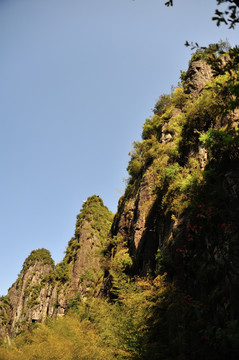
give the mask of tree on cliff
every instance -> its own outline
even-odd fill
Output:
[[[239,21],[239,0],[217,0],[217,5],[228,3],[227,6],[226,10],[221,11],[217,9],[215,11],[215,16],[211,19],[217,22],[217,26],[221,26],[221,23],[226,23],[224,24],[229,25],[229,28],[235,28],[235,26]],[[166,6],[173,6],[173,0],[170,0],[165,3]]]

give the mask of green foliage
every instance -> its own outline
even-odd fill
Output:
[[[142,157],[143,149],[142,145],[144,145],[140,142],[134,142],[133,147],[133,151],[128,154],[131,155],[131,159],[128,165],[128,166],[127,170],[132,179],[133,179],[138,176],[143,168],[143,159]]]
[[[159,115],[155,114],[151,119],[146,119],[145,123],[143,126],[142,136],[143,140],[150,139],[152,136],[159,137],[161,136],[161,132],[162,126],[164,122]]]
[[[64,259],[66,263],[69,263],[74,260],[75,257],[77,253],[81,247],[81,245],[76,238],[71,238],[71,239],[68,243],[68,245],[66,249],[66,252],[65,259]]]
[[[80,307],[80,303],[82,298],[82,294],[79,292],[77,293],[69,299],[67,306],[68,312],[70,309],[70,311],[74,310],[72,311],[78,311]]]
[[[192,150],[195,152],[197,151],[199,143],[199,137],[201,133],[206,132],[210,128],[216,127],[220,127],[226,114],[225,111],[228,102],[230,102],[230,97],[225,97],[225,91],[222,91],[222,87],[217,84],[226,84],[226,80],[225,76],[221,76],[211,80],[208,84],[207,89],[205,89],[201,96],[196,99],[194,103],[189,104],[185,110],[185,116],[186,120],[183,125],[181,133],[181,137],[179,145],[179,150],[183,159],[185,159]]]
[[[53,270],[47,274],[46,275],[42,277],[41,282],[42,286],[47,285],[45,284],[54,285],[55,283],[56,278],[55,275],[55,270]]]
[[[0,298],[0,326],[4,326],[7,325],[10,319],[10,309],[11,303],[10,305],[10,300],[9,296],[3,296],[1,297]]]
[[[64,259],[63,261],[56,265],[55,274],[55,279],[60,282],[62,283],[66,283],[69,279],[70,273],[70,267],[66,260]]]
[[[188,95],[184,93],[184,91],[182,87],[179,87],[175,89],[172,95],[172,98],[171,103],[177,108],[182,110],[186,104],[188,99]]]
[[[54,266],[54,262],[49,251],[43,248],[41,249],[33,250],[29,256],[26,259],[23,265],[23,271],[25,272],[32,266],[37,262],[42,263],[40,264],[45,265],[47,264],[52,266],[53,268]]]
[[[132,158],[127,169],[129,174],[131,177],[135,177],[139,175],[142,169],[142,162],[140,160],[136,158]]]
[[[186,79],[187,77],[187,72],[186,71],[182,71],[181,69],[180,78],[181,82],[184,89]]]
[[[86,280],[88,282],[93,282],[94,280],[94,276],[92,272],[93,271],[91,271],[87,269],[88,270],[85,270],[83,274],[81,276],[80,280],[82,281]]]
[[[108,274],[108,279],[110,279],[111,284],[110,293],[110,297],[118,298],[120,292],[122,288],[127,288],[130,280],[126,274],[130,269],[133,263],[131,258],[129,254],[129,250],[126,243],[123,241],[122,237],[118,236],[114,236],[108,244],[107,252],[106,254],[104,267]]]
[[[177,176],[177,175],[180,171],[181,169],[179,164],[178,163],[174,163],[169,165],[165,168],[165,177],[167,181],[175,180]]]
[[[107,238],[112,221],[112,215],[97,196],[89,197],[77,219],[75,237],[70,240],[64,260],[42,280],[40,287],[27,285],[32,303],[37,302],[41,287],[46,281],[65,283],[69,280],[71,268],[70,264],[80,249],[80,237],[84,229],[91,236],[98,236],[101,242],[100,248],[105,274],[104,281],[108,298],[88,296],[77,293],[69,299],[67,316],[30,330],[13,339],[13,347],[0,346],[0,360],[53,359],[123,359],[143,360],[176,359],[212,360],[239,359],[238,279],[239,270],[238,261],[238,201],[234,195],[237,184],[225,176],[238,163],[239,133],[233,113],[238,107],[238,54],[236,50],[229,57],[232,64],[228,67],[218,60],[214,65],[215,76],[197,98],[190,100],[182,88],[176,89],[171,96],[162,95],[155,107],[155,114],[151,119],[147,119],[143,128],[142,142],[135,142],[128,168],[130,177],[125,196],[121,198],[119,206],[126,206],[138,195],[140,187],[147,185],[153,206],[157,206],[157,219],[150,229],[149,215],[145,213],[148,234],[165,240],[155,255],[154,277],[145,276],[144,278],[130,277],[133,261],[129,253],[128,246],[122,237]],[[85,270],[81,282],[96,283],[94,268]],[[9,306],[9,299],[1,299],[0,309],[7,317]],[[206,52],[213,60],[218,59],[218,48],[212,47]],[[2,316],[2,325],[7,324],[9,318]],[[200,153],[202,149],[207,155],[203,162]],[[36,253],[33,260],[26,261],[26,267],[34,263]],[[102,294],[102,286],[100,282],[101,289],[96,294]],[[150,235],[146,241],[152,241]]]
[[[27,333],[23,336],[19,336],[15,341],[12,347],[0,349],[0,358],[3,360],[22,360],[39,359],[43,360],[58,359],[70,360],[75,359],[83,360],[104,359],[114,359],[119,352],[105,343],[97,328],[89,320],[80,320],[74,313],[74,316],[70,315],[51,323],[47,326],[42,324],[38,325],[37,329]],[[118,358],[123,359],[123,357]]]
[[[239,48],[236,46],[228,51],[225,57],[218,57],[213,54],[207,57],[207,61],[212,68],[215,77],[217,77],[216,86],[217,84],[219,94],[224,97],[225,102],[224,107],[224,113],[226,114],[234,111],[239,105],[239,77],[238,73],[239,67]]]
[[[217,8],[215,11],[215,16],[211,19],[217,22],[217,26],[220,26],[222,22],[223,23],[227,25],[231,25],[229,27],[230,29],[234,29],[236,25],[239,21],[239,14],[238,7],[239,9],[239,4],[237,0],[217,0],[217,5],[223,4],[229,2],[229,6],[223,11],[219,11]]]
[[[0,299],[1,304],[8,305],[10,305],[10,299],[8,295],[4,296],[1,296]]]
[[[228,73],[231,75],[233,71],[238,70],[239,58],[238,59],[239,54],[239,50],[238,46],[233,47],[235,48],[231,48],[227,49],[227,52],[223,55],[225,56],[218,56],[214,53],[210,54],[210,56],[207,56],[207,61],[210,65],[211,66],[215,76],[222,75]]]
[[[198,165],[198,170],[193,169],[189,166],[190,160],[183,169],[176,165],[168,168],[169,173],[172,177],[166,190],[162,200],[162,204],[166,212],[169,211],[174,215],[173,218],[180,217],[188,206],[192,197],[197,193],[197,188],[203,180],[201,171]],[[176,174],[172,172],[177,170]]]
[[[100,240],[101,240],[102,244],[106,242],[113,219],[113,215],[103,203],[102,199],[98,196],[94,195],[87,199],[87,201],[83,203],[82,209],[80,213],[77,217],[75,235],[76,238],[79,238],[84,224],[89,223],[93,231]]]
[[[213,292],[208,277],[220,276],[223,272],[215,275],[216,265],[222,269],[225,265],[218,262],[211,272],[209,264],[206,274],[203,267],[204,259],[193,256],[189,257],[188,252],[193,251],[192,244],[196,239],[199,228],[195,229],[193,223],[189,230],[192,235],[193,240],[187,243],[187,250],[184,246],[181,252],[177,252],[185,265],[186,274],[190,265],[193,270],[199,269],[196,280],[206,285],[204,298],[193,297],[190,293],[181,291],[174,285],[166,282],[165,275],[151,279],[146,277],[131,279],[125,277],[117,282],[117,297],[112,303],[102,298],[93,298],[83,301],[79,293],[71,298],[68,305],[70,309],[65,317],[55,320],[48,320],[46,325],[40,324],[11,340],[13,344],[10,348],[5,345],[0,346],[0,356],[1,360],[60,359],[81,359],[85,360],[96,359],[134,359],[132,360],[185,359],[192,354],[195,360],[207,359],[224,360],[226,355],[231,353],[238,357],[238,321],[228,318],[224,327],[220,324],[215,323],[214,316],[221,318],[221,310],[231,315],[231,304],[235,299],[228,294],[225,290],[229,284],[222,279],[218,287],[220,292]],[[157,257],[159,273],[169,266],[163,252],[158,252]],[[200,207],[200,214],[212,215],[214,209],[204,209]],[[194,222],[202,221],[203,227],[208,220],[195,218]],[[201,249],[201,256],[203,257],[203,244],[198,241],[198,245]],[[210,248],[207,247],[206,256],[210,256]],[[199,267],[193,267],[195,261],[199,261]],[[227,246],[221,243],[222,249],[226,250]],[[226,223],[224,232],[231,231],[226,229]],[[198,282],[195,289],[199,289]],[[211,234],[216,230],[212,228]]]
[[[218,164],[219,161],[226,161],[236,159],[238,159],[239,153],[239,128],[227,128],[222,130],[220,129],[210,129],[205,133],[200,136],[200,139],[208,151],[211,159],[215,160]]]
[[[197,49],[192,56],[190,60],[190,62],[201,60],[207,61],[209,59],[213,56],[214,58],[219,59],[221,55],[226,53],[230,50],[231,46],[227,40],[225,41],[220,40],[218,43],[213,43],[208,45],[210,46],[206,47],[199,47],[199,45],[198,44],[194,45],[195,44],[191,43],[191,48],[193,49]],[[189,44],[186,45],[189,46]]]
[[[155,273],[156,277],[158,275],[164,275],[167,271],[168,273],[172,270],[171,269],[173,266],[172,262],[169,256],[166,252],[166,250],[164,250],[158,249],[155,258],[156,262]]]
[[[124,248],[122,249],[117,251],[113,259],[112,268],[112,269],[116,270],[120,272],[124,271],[128,268],[132,266],[132,260],[129,254],[128,249]]]
[[[204,134],[211,128],[219,128],[232,109],[235,109],[237,99],[236,80],[233,80],[234,74],[220,75],[210,81],[204,91],[192,103],[184,92],[183,88],[176,88],[171,97],[163,95],[159,100],[155,109],[155,115],[150,119],[146,119],[143,129],[141,142],[135,142],[128,168],[130,177],[125,197],[131,197],[144,175],[149,173],[154,182],[153,191],[163,191],[162,200],[165,212],[170,212],[177,217],[189,206],[190,198],[196,194],[197,190],[203,180],[201,168],[200,156],[196,155],[201,142],[204,141]],[[208,48],[203,50],[203,56],[216,55],[227,48],[227,44],[222,42],[216,45],[211,43]],[[228,154],[234,154],[234,159],[237,155],[237,141],[234,135],[234,140],[228,148]],[[212,158],[212,146],[207,142],[207,148]],[[219,150],[219,145],[214,140],[215,148]],[[227,135],[227,142],[231,137]],[[224,147],[221,152],[225,153]]]
[[[170,95],[166,94],[164,94],[160,96],[158,101],[157,101],[153,110],[154,114],[161,116],[166,110],[169,105],[170,105],[171,99]]]
[[[40,284],[36,284],[31,287],[28,288],[28,291],[25,292],[25,296],[28,296],[27,306],[28,308],[32,308],[40,303],[39,297],[42,286],[41,282]]]
[[[142,280],[137,280],[136,282],[132,282],[120,289],[120,299],[112,304],[100,298],[96,299],[93,298],[87,302],[82,302],[78,293],[68,304],[71,309],[65,317],[54,321],[48,321],[47,325],[40,324],[20,335],[12,341],[12,347],[0,346],[0,359],[20,360],[41,359],[45,360],[56,359],[81,359],[85,360],[96,359],[118,359],[122,360],[127,359],[139,359],[143,351],[147,330],[145,326],[145,317],[149,303],[147,298],[152,290],[152,286],[150,282]]]

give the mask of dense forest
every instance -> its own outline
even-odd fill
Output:
[[[119,200],[117,213],[113,215],[107,208],[99,196],[93,195],[84,203],[81,212],[77,216],[75,234],[69,242],[62,262],[55,265],[48,250],[44,249],[34,250],[25,261],[21,272],[7,294],[0,301],[0,360],[61,359],[67,360],[116,359],[161,360],[238,359],[239,355],[239,190],[239,48],[230,48],[227,43],[219,42],[197,50],[190,59],[187,71],[181,73],[181,81],[171,94],[162,94],[155,105],[152,116],[145,121],[142,132],[142,140],[135,143],[128,166],[129,175],[124,195]]]

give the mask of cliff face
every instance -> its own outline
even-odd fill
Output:
[[[235,215],[239,209],[234,200],[238,197],[238,171],[239,167],[238,158],[238,137],[237,133],[238,119],[238,112],[236,104],[232,110],[224,111],[230,101],[228,93],[226,75],[214,77],[211,67],[203,60],[191,62],[185,77],[183,89],[176,89],[171,98],[161,97],[155,107],[155,114],[151,119],[147,119],[143,129],[143,142],[136,143],[128,168],[130,175],[129,182],[124,196],[120,199],[118,210],[112,226],[112,235],[122,237],[128,244],[133,261],[132,273],[145,274],[149,271],[154,271],[157,266],[157,252],[163,253],[172,260],[175,277],[180,278],[179,256],[175,252],[175,248],[181,248],[188,236],[188,226],[192,220],[192,215],[199,211],[197,206],[212,207],[221,213],[221,220],[223,224],[223,217],[230,218],[231,228],[238,238],[239,231]],[[226,137],[236,142],[226,150]],[[211,144],[217,138],[218,142],[213,150]],[[229,212],[230,203],[234,211]]]
[[[128,169],[130,175],[124,196],[120,199],[118,210],[111,229],[112,235],[121,238],[122,243],[127,243],[133,263],[128,271],[129,275],[166,276],[168,284],[175,286],[176,292],[173,296],[177,297],[176,293],[180,294],[177,301],[166,295],[165,300],[170,305],[167,309],[160,303],[150,324],[152,328],[159,318],[158,324],[152,337],[153,349],[163,347],[169,339],[168,348],[173,348],[175,343],[182,336],[185,348],[179,344],[176,357],[173,351],[164,358],[225,358],[227,353],[233,360],[238,358],[238,344],[236,337],[238,333],[239,281],[239,225],[238,221],[239,207],[239,175],[238,56],[236,69],[225,70],[226,64],[225,59],[212,69],[203,61],[192,62],[184,78],[183,87],[175,90],[171,97],[163,95],[156,104],[153,117],[146,120],[143,129],[141,142],[135,143]],[[161,335],[166,327],[168,332],[162,342]],[[176,316],[175,329],[172,325],[174,321],[172,313]],[[167,320],[162,327],[162,318]],[[174,309],[181,309],[180,314]]]
[[[206,83],[211,79],[213,75],[211,67],[205,61],[199,60],[198,61],[194,61],[190,63],[189,67],[186,73],[185,82],[186,88],[186,92],[194,96],[198,97],[200,93],[203,89],[204,88]]]
[[[18,327],[18,324],[25,320],[31,322],[36,321],[40,321],[44,319],[49,311],[49,293],[51,293],[48,285],[46,288],[41,288],[42,279],[51,272],[53,268],[50,264],[44,264],[40,261],[36,260],[34,264],[29,267],[26,271],[22,271],[18,279],[11,288],[8,293],[12,309],[12,316],[11,331]]]
[[[88,295],[101,290],[97,285],[104,273],[101,267],[102,252],[106,246],[107,236],[111,227],[112,215],[98,196],[92,196],[84,203],[82,211],[77,217],[75,237],[70,240],[63,261],[55,266],[50,254],[48,250],[40,249],[33,251],[23,264],[23,268],[17,280],[8,291],[8,295],[2,301],[1,307],[2,331],[3,337],[7,332],[16,333],[24,329],[25,324],[35,322],[43,322],[47,316],[55,318],[64,315],[70,304],[74,299],[87,298]]]
[[[128,168],[129,178],[125,193],[119,201],[118,210],[114,217],[103,204],[102,200],[96,196],[90,197],[84,204],[81,212],[77,217],[75,235],[69,242],[63,261],[55,266],[47,250],[41,249],[34,251],[26,260],[18,279],[9,290],[8,296],[0,301],[0,316],[3,336],[7,332],[16,333],[23,329],[26,322],[44,321],[48,315],[53,318],[61,317],[77,302],[102,294],[112,294],[111,290],[116,282],[122,280],[121,284],[126,284],[133,275],[166,275],[166,281],[175,283],[181,293],[186,294],[187,299],[195,299],[193,319],[200,315],[206,317],[209,325],[215,328],[230,327],[237,315],[239,274],[238,257],[239,225],[238,221],[239,205],[239,144],[238,117],[239,111],[237,73],[235,69],[227,70],[227,64],[224,58],[219,67],[209,65],[203,60],[192,61],[183,79],[183,86],[178,88],[170,95],[161,96],[155,106],[154,115],[143,125],[142,142],[135,142]],[[199,304],[207,304],[204,310],[199,308]],[[122,278],[127,273],[128,279]],[[204,331],[208,335],[206,325]]]

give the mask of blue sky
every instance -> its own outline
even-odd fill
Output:
[[[56,263],[63,258],[68,241],[74,235],[75,219],[87,197],[94,194],[100,195],[110,210],[116,212],[118,200],[125,186],[123,179],[127,177],[128,154],[134,140],[139,140],[145,118],[150,116],[156,100],[162,93],[170,93],[172,85],[177,85],[181,70],[186,70],[191,51],[184,46],[185,40],[198,42],[202,45],[227,39],[235,46],[238,36],[238,30],[228,30],[223,26],[219,28],[211,21],[217,2],[212,0],[176,0],[173,8],[165,8],[163,0],[0,0],[0,148],[1,173],[0,182],[0,239],[1,243],[0,262],[0,294],[6,294],[7,290],[16,279],[25,259],[32,250],[43,247],[49,249]]]

